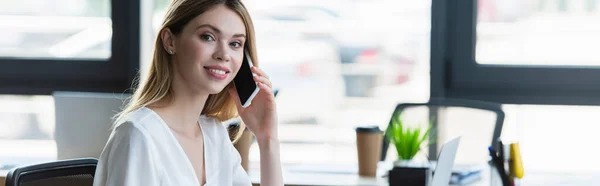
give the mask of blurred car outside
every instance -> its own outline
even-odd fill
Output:
[[[277,96],[278,112],[280,123],[309,124],[314,124],[329,123],[332,118],[330,113],[337,109],[342,103],[344,96],[344,84],[341,73],[341,64],[338,54],[337,48],[328,42],[304,40],[294,33],[280,32],[274,31],[262,26],[263,22],[255,21],[259,67],[265,71],[269,75],[275,89],[280,90]]]
[[[399,50],[399,48],[388,48],[399,46],[395,44],[390,45],[385,43],[411,43],[409,32],[393,29],[395,24],[391,24],[379,21],[372,17],[367,17],[365,13],[359,13],[368,11],[367,6],[345,3],[347,6],[332,5],[324,2],[306,2],[302,3],[281,5],[272,7],[254,15],[254,19],[267,23],[260,26],[281,32],[295,33],[305,40],[314,40],[330,42],[339,48],[339,55],[346,87],[345,96],[369,96],[369,90],[375,86],[401,84],[407,81],[416,60],[414,52]],[[410,31],[411,27],[404,29]]]

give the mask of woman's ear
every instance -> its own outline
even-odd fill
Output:
[[[166,28],[162,30],[160,34],[161,42],[162,40],[164,50],[168,53],[172,55],[175,54],[175,39],[173,34],[172,33],[169,28]]]

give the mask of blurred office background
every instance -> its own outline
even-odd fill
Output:
[[[600,119],[600,78],[600,0],[482,0],[474,1],[411,0],[244,0],[253,18],[257,33],[259,66],[270,75],[275,87],[281,90],[277,98],[280,117],[281,156],[283,163],[356,163],[355,126],[376,125],[385,127],[396,104],[404,102],[425,102],[432,97],[453,97],[485,100],[503,103],[507,118],[502,136],[506,141],[520,141],[526,171],[588,175],[600,171],[596,150]],[[142,0],[139,4],[117,0],[0,0],[0,72],[0,131],[0,167],[23,162],[52,160],[56,158],[54,104],[50,92],[56,90],[123,92],[130,86],[136,68],[145,69],[149,62],[155,38],[169,0]],[[258,148],[252,147],[250,161],[259,161]],[[475,122],[464,116],[464,122]],[[111,69],[123,69],[112,73]]]

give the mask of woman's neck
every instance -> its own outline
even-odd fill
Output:
[[[177,85],[174,80],[173,90],[173,94],[160,100],[156,103],[149,106],[149,107],[159,114],[169,127],[177,132],[191,137],[200,135],[200,129],[198,125],[199,118],[206,102],[208,98],[209,94],[201,94],[191,91],[183,86]]]

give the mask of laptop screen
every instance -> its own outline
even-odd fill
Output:
[[[448,186],[449,184],[456,153],[460,142],[460,136],[445,143],[441,148],[437,163],[432,180],[430,186]]]

